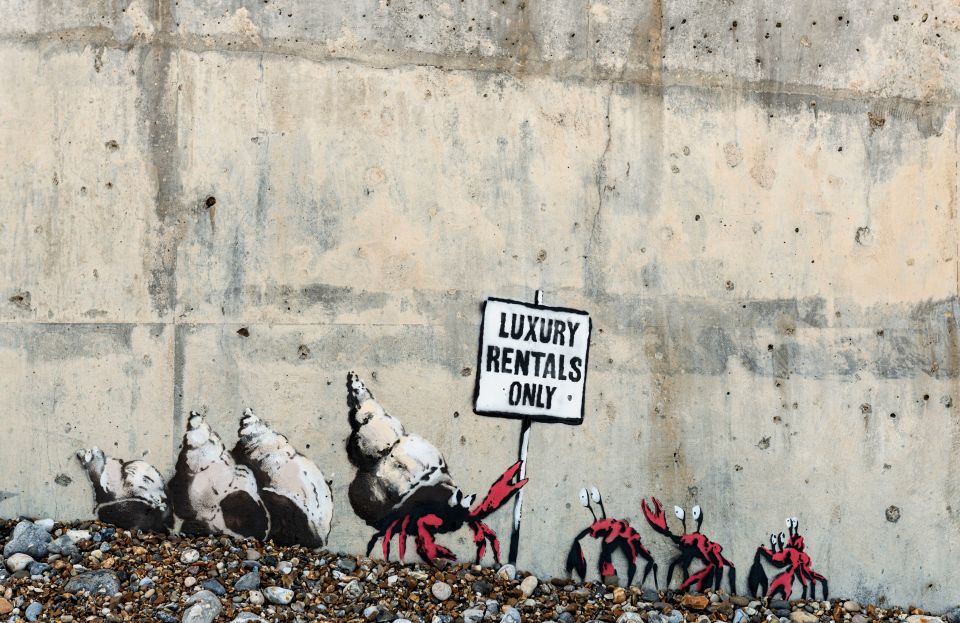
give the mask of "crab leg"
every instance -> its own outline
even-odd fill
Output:
[[[488,539],[494,555],[495,562],[499,564],[500,560],[500,548],[498,539],[496,533],[487,525],[483,522],[478,520],[470,523],[470,525],[474,533],[474,541],[477,546],[477,556],[476,563],[480,564],[485,553]]]
[[[396,519],[388,525],[383,535],[382,544],[383,557],[385,561],[389,561],[390,546],[390,542],[393,537],[393,532],[400,520]]]
[[[792,592],[792,588],[794,569],[792,567],[778,575],[771,583],[768,592],[768,596],[771,597],[775,595],[778,590],[783,591],[783,600],[789,600]]]
[[[708,564],[707,566],[695,573],[689,576],[681,585],[679,589],[681,591],[685,591],[696,582],[697,584],[696,590],[699,592],[703,592],[705,587],[709,584],[713,572],[715,568],[715,564]]]
[[[402,562],[405,555],[407,532],[408,525],[411,517],[408,514],[403,520],[401,525],[398,542],[399,560]]]
[[[429,514],[422,517],[417,520],[417,535],[415,539],[418,554],[427,562],[432,562],[437,558],[444,558],[452,561],[456,561],[456,556],[448,549],[436,543],[433,532],[443,524],[443,520],[438,516],[434,514]]]

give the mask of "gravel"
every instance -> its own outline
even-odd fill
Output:
[[[611,623],[865,623],[960,623],[960,610],[946,614],[944,619],[923,616],[919,609],[882,608],[850,601],[791,601],[758,599],[717,592],[699,596],[655,591],[651,588],[606,586],[599,582],[578,583],[564,578],[538,578],[506,565],[498,569],[467,564],[405,565],[349,555],[221,537],[186,537],[126,532],[97,522],[50,526],[0,521],[0,535],[4,537],[7,569],[17,569],[12,575],[0,574],[0,614],[6,619],[82,622],[160,621],[167,623],[190,623],[278,621],[354,621],[358,623],[394,623],[405,620],[415,623],[583,623],[589,621]],[[22,548],[37,553],[37,558],[13,550]],[[40,556],[40,542],[49,550]]]

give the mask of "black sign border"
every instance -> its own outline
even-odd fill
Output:
[[[584,421],[586,402],[586,385],[589,362],[590,340],[592,333],[592,319],[589,312],[572,308],[548,306],[496,297],[488,297],[481,306],[481,319],[477,357],[477,369],[473,402],[473,410],[476,415],[487,417],[494,417],[517,420],[529,420],[534,422],[553,423],[560,423],[575,426],[581,425]],[[480,387],[481,366],[486,304],[491,301],[519,305],[530,309],[560,312],[586,316],[588,326],[586,355],[584,362],[583,389],[583,397],[581,403],[581,411],[579,420],[541,415],[529,415],[503,412],[499,411],[482,411],[477,409],[477,401],[479,397]]]

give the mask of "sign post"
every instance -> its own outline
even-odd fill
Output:
[[[519,445],[520,479],[526,478],[526,463],[532,422],[556,422],[579,426],[584,417],[584,395],[590,335],[592,326],[589,313],[577,310],[543,306],[542,291],[537,290],[534,304],[489,297],[484,305],[480,336],[474,410],[477,415],[521,419],[521,427]],[[524,490],[520,488],[515,499],[512,531],[508,561],[516,565]]]

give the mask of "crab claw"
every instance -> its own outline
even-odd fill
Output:
[[[642,510],[648,522],[659,532],[663,533],[667,532],[666,517],[661,502],[655,497],[651,497],[655,511],[649,508],[645,499],[641,501]]]
[[[484,517],[500,507],[527,483],[528,479],[518,479],[514,481],[522,465],[522,461],[518,461],[505,471],[491,486],[486,496],[480,504],[469,511],[469,518],[476,519]]]

